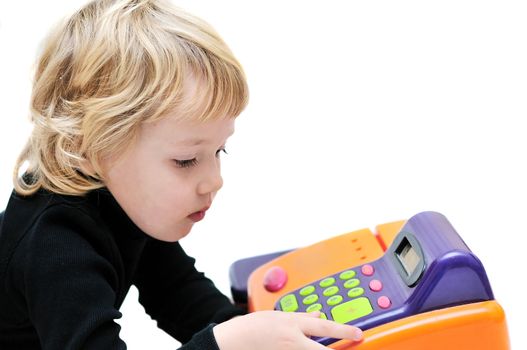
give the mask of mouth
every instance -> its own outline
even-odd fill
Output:
[[[210,208],[208,207],[206,207],[201,210],[193,213],[189,215],[188,216],[189,219],[194,222],[198,222],[202,220],[205,216],[206,211]]]

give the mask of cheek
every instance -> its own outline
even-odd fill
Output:
[[[148,202],[148,206],[151,211],[151,215],[157,218],[160,224],[172,224],[176,221],[180,220],[190,214],[189,211],[193,210],[196,205],[195,198],[192,185],[190,181],[186,181],[174,175],[165,179],[158,178],[151,193],[147,194]]]
[[[173,186],[164,188],[156,188],[155,190],[141,193],[137,192],[133,198],[128,197],[129,201],[127,202],[129,206],[127,213],[135,224],[147,234],[157,239],[168,241],[174,241],[186,235],[192,226],[187,217],[193,209],[192,204],[191,194],[187,192],[182,188]]]
[[[157,209],[161,213],[165,213],[170,218],[176,219],[177,216],[181,216],[181,212],[184,212],[189,205],[190,200],[190,196],[187,190],[186,192],[184,188],[179,188],[174,186],[170,188],[166,188],[160,192],[156,197],[156,203]]]
[[[140,227],[144,232],[154,237],[165,240],[173,235],[177,236],[184,235],[191,229],[186,218],[197,206],[193,181],[194,177],[187,173],[182,172],[161,161],[145,158],[129,157],[115,163],[108,170],[106,184],[121,206],[136,225]]]

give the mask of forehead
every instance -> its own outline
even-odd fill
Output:
[[[224,142],[230,136],[234,133],[235,125],[235,118],[223,118],[205,121],[197,121],[185,119],[181,120],[174,115],[169,115],[154,122],[144,124],[142,132],[143,136],[150,137],[160,142],[180,146],[186,146],[190,147],[205,144],[211,143],[215,144]]]

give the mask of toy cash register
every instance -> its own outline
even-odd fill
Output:
[[[253,267],[247,280],[248,311],[276,309],[288,312],[308,312],[318,310],[324,318],[357,326],[366,331],[364,341],[352,349],[389,349],[393,350],[422,349],[472,349],[505,350],[510,348],[504,313],[494,297],[482,263],[470,250],[446,218],[437,212],[422,212],[406,221],[379,225],[376,233],[361,230],[332,238],[307,247],[269,256],[269,261],[262,263],[262,257],[258,257],[259,265]],[[319,342],[337,350],[351,348],[349,341],[328,338],[313,338]],[[246,266],[250,260],[241,260],[231,266],[231,282],[234,291],[236,282],[244,279],[236,276],[242,264]]]

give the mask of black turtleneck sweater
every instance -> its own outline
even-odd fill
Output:
[[[184,344],[181,349],[218,350],[211,326],[244,312],[233,306],[227,297],[220,293],[209,279],[195,269],[194,259],[186,255],[179,244],[159,241],[146,235],[128,217],[106,189],[100,189],[82,197],[57,195],[42,191],[26,198],[13,194],[4,213],[0,217],[0,350],[47,349],[51,350],[82,349],[126,349],[126,345],[119,337],[120,326],[113,321],[121,317],[119,309],[131,285],[135,285],[139,291],[139,300],[149,315],[156,320],[159,327]]]

